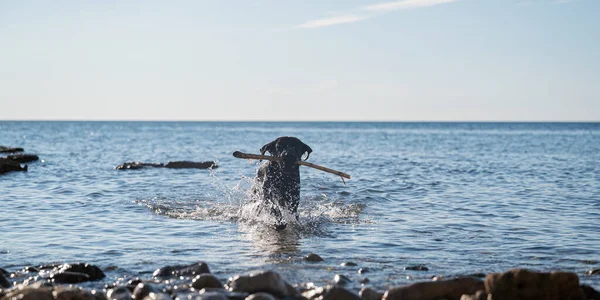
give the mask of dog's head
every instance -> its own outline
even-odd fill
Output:
[[[273,141],[263,146],[260,151],[263,156],[267,151],[274,156],[281,157],[283,161],[277,162],[281,167],[282,170],[287,173],[291,173],[298,169],[299,165],[295,162],[302,160],[302,156],[306,153],[304,160],[307,160],[312,150],[309,146],[305,144],[297,138],[285,136],[284,137],[280,137]]]

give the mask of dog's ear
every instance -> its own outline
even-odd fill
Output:
[[[300,153],[306,153],[306,158],[304,158],[304,162],[305,161],[309,158],[310,154],[312,151],[312,149],[307,145],[302,142],[301,142],[303,149],[304,150]]]
[[[275,148],[277,141],[278,140],[276,140],[264,145],[260,150],[261,155],[264,155],[267,151],[272,154],[275,154]]]

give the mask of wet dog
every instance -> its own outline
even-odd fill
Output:
[[[306,153],[305,161],[313,150],[297,138],[285,136],[277,139],[265,145],[260,149],[260,153],[263,155],[267,152],[281,159],[280,161],[267,161],[259,168],[251,191],[254,199],[260,203],[260,208],[262,211],[266,210],[269,214],[275,218],[275,228],[280,231],[287,226],[288,220],[285,215],[291,215],[298,219],[297,211],[300,199],[300,177],[299,166],[296,162],[302,160]]]

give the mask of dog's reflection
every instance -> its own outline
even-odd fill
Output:
[[[262,253],[266,252],[272,255],[280,255],[284,254],[286,255],[295,254],[300,252],[300,233],[295,224],[290,226],[285,230],[276,230],[271,227],[264,224],[254,224],[252,225],[241,225],[240,230],[245,238],[252,242],[253,245]]]

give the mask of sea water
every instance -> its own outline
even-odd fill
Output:
[[[257,270],[275,269],[290,283],[313,282],[318,285],[330,283],[336,273],[351,277],[355,289],[365,277],[371,286],[381,290],[397,285],[427,280],[434,276],[452,276],[505,271],[517,267],[541,271],[559,270],[579,273],[582,282],[600,288],[600,276],[586,276],[585,272],[600,267],[600,123],[424,123],[198,122],[4,122],[0,123],[0,145],[25,148],[26,152],[39,155],[41,161],[29,163],[29,171],[0,174],[0,267],[13,271],[28,266],[69,262],[86,262],[106,269],[106,283],[122,277],[150,277],[153,270],[168,265],[207,261],[213,273],[224,281],[231,276]],[[350,174],[350,180],[307,167],[301,167],[300,221],[279,232],[258,218],[247,217],[244,202],[260,162],[233,158],[233,150],[256,154],[263,145],[282,135],[298,137],[314,150],[308,161]],[[121,163],[135,161],[163,163],[180,160],[217,162],[219,167],[211,170],[150,168],[139,170],[114,170]],[[320,255],[325,262],[313,263],[303,260],[310,252]],[[407,270],[410,266],[425,266],[427,271]],[[340,266],[345,262],[354,262],[358,266]],[[358,268],[369,270],[359,275]]]

